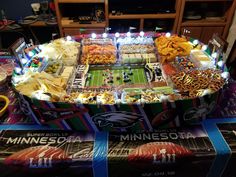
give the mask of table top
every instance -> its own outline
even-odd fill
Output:
[[[42,20],[38,21],[37,21],[28,25],[31,27],[43,27],[54,26],[58,24],[48,24],[44,21],[40,21]]]
[[[8,26],[2,26],[4,27],[0,26],[0,31],[1,33],[8,32],[18,32],[23,31],[23,29],[20,25],[18,28],[12,28]]]

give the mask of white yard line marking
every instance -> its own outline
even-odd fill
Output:
[[[120,81],[121,79],[122,81],[121,74],[119,73],[123,72],[121,70],[117,70],[117,76],[115,77],[120,77],[120,79],[120,80],[118,80],[117,81],[117,85],[121,85],[121,82]]]
[[[138,76],[138,83],[141,83],[140,80],[138,69],[136,69],[136,72]]]
[[[98,78],[99,74],[99,70],[96,71],[97,81],[96,79],[97,83],[96,81],[96,86],[99,86],[99,76]]]
[[[96,79],[95,81],[96,77],[96,71],[94,71],[94,74],[93,81],[94,79],[93,86],[97,85],[96,84]]]
[[[94,78],[93,86],[97,85],[96,84],[96,71],[94,71],[94,76],[93,80]]]
[[[146,79],[144,70],[142,70],[143,83],[146,83]]]
[[[90,74],[91,74],[90,82],[89,86],[92,86],[93,84],[93,73],[92,70]]]
[[[99,85],[99,70],[97,70],[96,73],[96,79],[97,83],[96,83],[98,87]]]
[[[100,70],[99,73],[100,71],[99,75],[100,81],[100,86],[104,85],[103,84],[103,79],[102,72],[104,71]]]

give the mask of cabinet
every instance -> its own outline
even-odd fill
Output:
[[[153,31],[156,27],[160,31],[167,31],[171,32],[176,33],[177,29],[178,22],[180,9],[181,5],[181,0],[167,0],[165,1],[149,0],[148,4],[146,0],[138,0],[136,1],[130,0],[68,0],[54,0],[55,2],[56,12],[61,36],[95,32],[104,32],[106,27],[110,28],[112,32],[127,32],[132,26],[135,31]],[[78,22],[74,22],[71,18],[73,16],[83,15],[87,15],[84,6],[91,6],[87,11],[91,11],[92,6],[99,6],[103,8],[105,17],[104,21],[99,23],[94,21],[90,24],[82,24]],[[78,12],[76,14],[71,12]]]
[[[108,0],[108,25],[111,29],[111,32],[115,32],[117,31],[121,32],[125,32],[129,31],[129,27],[133,28],[133,31],[153,31],[156,29],[159,31],[167,31],[171,32],[176,33],[177,28],[178,20],[181,4],[181,0],[167,0],[163,1],[157,0],[135,0],[137,1],[129,0]]]
[[[188,37],[192,37],[193,38],[198,39],[202,42],[204,43],[208,43],[208,41],[212,38],[213,34],[214,34],[218,33],[216,34],[222,35],[224,30],[224,27],[219,26],[215,26],[199,27],[195,26],[197,27],[182,27],[181,30],[181,34],[183,34]],[[186,30],[190,32],[191,33],[184,33],[184,30]]]
[[[182,0],[182,3],[180,11],[180,15],[177,30],[177,34],[183,34],[190,37],[196,38],[205,43],[207,43],[214,33],[217,33],[224,38],[227,38],[229,28],[231,24],[233,15],[235,11],[236,4],[236,0]],[[187,30],[188,34],[183,32]]]
[[[126,32],[133,28],[133,32],[146,31],[153,31],[156,29],[160,32],[170,32],[179,34],[183,34],[183,31],[187,29],[190,33],[186,35],[197,38],[204,42],[208,42],[213,33],[217,33],[226,39],[236,5],[236,0],[167,0],[163,1],[159,0],[112,0],[55,0],[56,13],[61,37],[62,36],[69,35],[74,35],[84,33],[100,33],[104,32],[106,27],[108,27],[112,30],[109,32]],[[82,24],[78,22],[74,22],[70,17],[79,16],[90,16],[95,6],[103,9],[104,15],[104,20],[98,22],[94,20],[89,24]]]
[[[72,36],[79,35],[85,33],[99,33],[97,34],[101,33],[100,34],[104,32],[104,29],[102,28],[86,28],[86,32],[82,30],[81,32],[81,28],[74,27],[76,28],[70,27],[66,27],[68,28],[63,28],[63,35],[65,36],[69,36],[67,35]]]
[[[93,32],[98,33],[102,33],[107,25],[108,19],[108,0],[54,0],[55,2],[56,14],[57,16],[60,33],[61,36],[71,35],[75,35],[83,33],[91,33]],[[81,23],[72,19],[73,17],[84,16],[91,16],[91,13],[94,13],[94,8],[99,7],[104,13],[104,20],[102,21],[91,20],[91,23]]]

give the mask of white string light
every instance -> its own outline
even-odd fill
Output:
[[[202,51],[206,51],[208,47],[207,45],[203,45],[201,49]]]
[[[220,61],[216,64],[220,67],[223,67],[224,63],[224,61]]]
[[[117,38],[121,35],[117,32],[115,34],[116,39]]]
[[[142,37],[143,37],[145,33],[142,31],[138,34]]]
[[[23,70],[19,67],[15,67],[15,72],[17,73],[19,73]]]
[[[211,56],[215,59],[216,59],[218,54],[215,52],[214,54],[213,52]]]
[[[22,59],[21,60],[22,64],[26,64],[28,60],[24,58]]]
[[[128,31],[126,35],[128,36],[126,37],[131,37],[131,33],[129,32]]]
[[[96,38],[96,34],[94,33],[92,33],[91,36],[94,40]]]
[[[107,33],[103,33],[103,36],[102,34],[103,38],[107,38],[108,34],[107,36]]]
[[[194,40],[193,43],[195,45],[199,44],[199,41],[198,40]]]
[[[71,36],[67,36],[66,39],[67,41],[71,41],[72,39],[72,37]]]
[[[41,50],[43,50],[44,46],[43,48],[43,45],[40,45],[37,47]]]
[[[230,75],[229,72],[223,72],[221,75],[222,77],[226,79],[229,78]]]
[[[31,51],[29,51],[28,55],[30,56],[28,57],[33,57],[34,55],[35,54]]]
[[[171,33],[167,32],[165,35],[166,37],[170,37],[171,35]]]

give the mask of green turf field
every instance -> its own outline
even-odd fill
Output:
[[[131,82],[126,82],[128,83],[123,82],[123,74],[124,70],[127,74],[129,71],[129,69],[127,68],[113,68],[111,70],[113,74],[113,83],[109,83],[109,85],[120,86],[118,85],[127,84],[143,84],[147,83],[147,81],[145,73],[143,68],[134,68],[132,69],[133,75],[129,75],[129,77],[131,80]],[[95,86],[95,87],[104,85],[104,80],[105,76],[103,76],[103,71],[104,70],[100,69],[89,70],[89,74],[91,74],[91,78],[89,79],[87,79],[86,86],[90,86],[91,87]],[[118,75],[121,79],[119,80],[115,79],[117,78]]]

